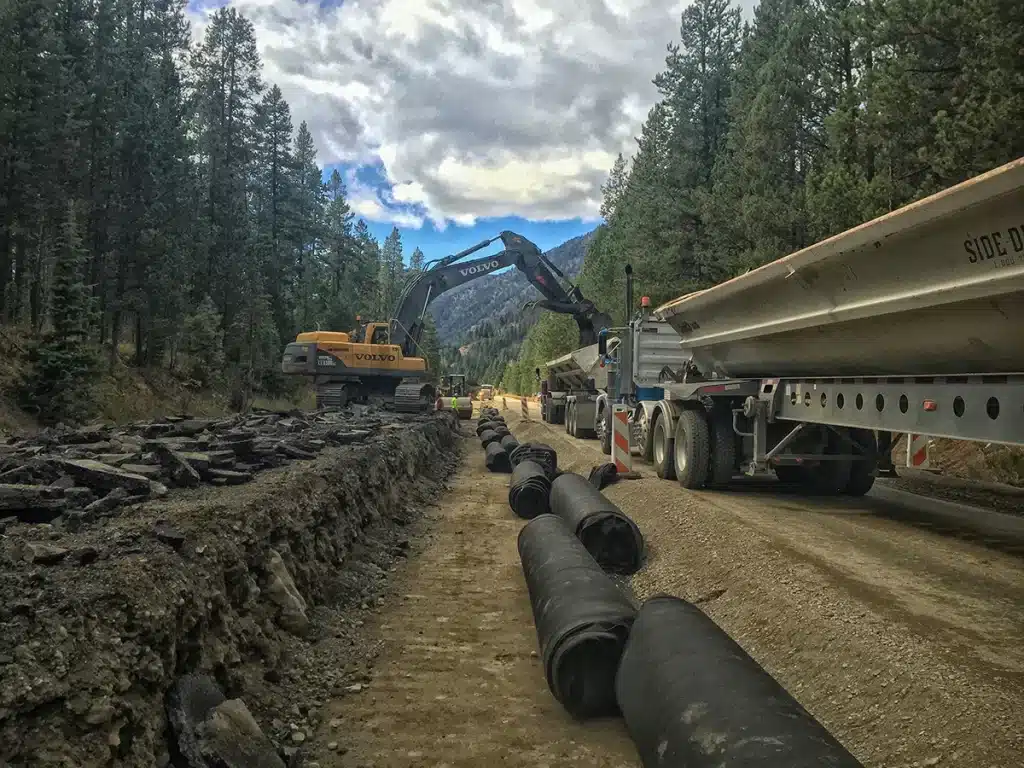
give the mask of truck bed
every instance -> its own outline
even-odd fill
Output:
[[[1024,162],[1023,158],[714,287],[670,301],[655,311],[675,328],[696,364],[705,372],[734,378],[781,377],[929,376],[1024,372]]]

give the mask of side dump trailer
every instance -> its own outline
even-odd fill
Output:
[[[693,488],[725,482],[734,475],[773,469],[782,479],[812,483],[824,492],[864,493],[870,488],[879,465],[886,466],[895,432],[1024,445],[1024,159],[1020,159],[719,285],[669,302],[654,312],[676,330],[691,362],[664,386],[664,397],[652,407],[653,460],[658,473]]]

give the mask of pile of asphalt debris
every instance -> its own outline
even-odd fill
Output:
[[[164,496],[173,488],[234,485],[249,482],[256,473],[297,460],[314,459],[325,448],[364,441],[379,428],[401,421],[404,417],[384,411],[355,406],[345,411],[283,412],[254,409],[249,414],[218,418],[169,417],[156,421],[120,426],[98,425],[75,429],[50,428],[28,438],[12,438],[0,446],[0,533],[12,522],[52,524],[73,531],[90,522],[110,515],[126,505]]]

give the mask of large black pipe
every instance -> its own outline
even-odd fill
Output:
[[[512,469],[508,454],[504,447],[498,442],[490,442],[485,449],[485,462],[488,469],[492,472],[496,472],[509,473]]]
[[[553,481],[550,494],[551,513],[558,515],[579,538],[588,551],[607,572],[629,575],[636,572],[641,566],[644,544],[642,535],[636,524],[585,478],[575,473],[563,473]]]
[[[515,466],[510,479],[508,499],[510,507],[517,516],[524,519],[530,519],[549,512],[549,497],[551,482],[544,468],[534,461],[526,460]]]
[[[579,719],[617,714],[615,679],[622,651],[636,612],[631,601],[604,572],[560,519],[552,515],[540,515],[524,526],[518,536],[518,548],[531,602],[545,674],[550,691],[569,713]]]
[[[618,701],[645,768],[684,766],[695,768],[864,768],[858,761],[777,682],[699,608],[676,597],[661,595],[646,600],[636,618],[619,669],[616,686]]]
[[[519,442],[510,434],[501,437],[501,445],[507,452],[511,453],[515,448],[519,447]]]
[[[500,443],[501,436],[494,430],[487,430],[479,435],[482,447],[486,448],[490,444],[494,442]]]
[[[504,426],[504,422],[488,421],[484,421],[486,422],[479,423],[476,429],[476,432],[479,437],[484,431],[493,430],[500,426]]]
[[[510,455],[513,467],[526,460],[534,461],[545,469],[548,474],[549,478],[553,479],[557,473],[557,454],[555,450],[546,444],[536,443],[523,443]]]

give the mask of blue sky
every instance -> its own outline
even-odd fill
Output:
[[[377,207],[374,218],[363,216],[371,232],[382,243],[396,225],[402,235],[403,251],[407,263],[413,250],[418,247],[423,251],[428,261],[460,251],[492,237],[505,230],[511,230],[534,242],[545,252],[572,238],[590,231],[600,222],[576,217],[559,220],[541,221],[514,216],[480,218],[471,226],[461,226],[451,222],[441,231],[432,222],[422,206],[394,202],[392,186],[382,165],[378,163],[358,166],[334,164],[324,167],[323,176],[326,182],[335,168],[355,188],[350,196],[367,206],[368,198]],[[483,255],[500,250],[500,243],[495,243],[477,254]],[[423,222],[420,226],[403,226],[404,221],[413,217]]]

